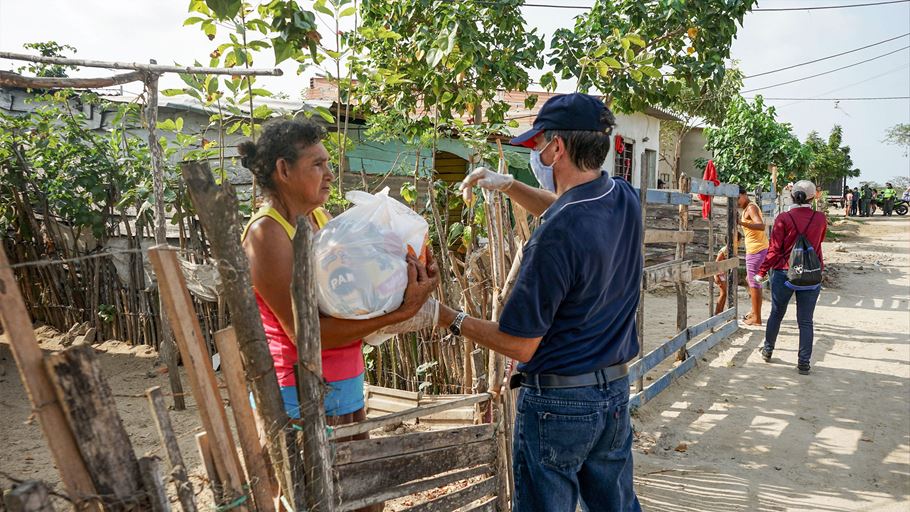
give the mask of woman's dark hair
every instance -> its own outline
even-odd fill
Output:
[[[600,169],[606,159],[610,149],[610,136],[613,128],[616,124],[615,117],[609,108],[605,108],[601,113],[601,123],[607,127],[604,131],[566,130],[548,130],[544,133],[546,142],[550,142],[557,136],[563,139],[569,157],[576,166],[583,170],[588,169]]]
[[[791,194],[791,196],[796,204],[807,204],[809,201],[804,191],[796,191]]]
[[[260,187],[268,192],[275,192],[274,174],[277,161],[282,158],[291,163],[295,162],[299,155],[300,150],[305,149],[320,142],[326,133],[323,127],[309,120],[275,120],[264,123],[261,135],[257,142],[245,141],[238,145],[238,151],[241,157],[241,164],[251,171]]]

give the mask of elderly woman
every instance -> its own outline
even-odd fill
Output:
[[[300,418],[294,370],[297,354],[290,288],[294,258],[291,241],[295,233],[296,218],[306,216],[314,231],[323,227],[331,216],[321,206],[328,200],[334,176],[329,163],[330,156],[321,141],[325,135],[324,128],[307,121],[278,120],[266,124],[257,143],[244,142],[238,146],[243,165],[253,173],[266,198],[264,206],[252,216],[243,233],[243,247],[249,259],[254,290],[286,410],[291,418]],[[361,338],[385,327],[409,319],[416,314],[435,288],[438,279],[435,264],[428,259],[426,267],[415,258],[408,257],[408,284],[401,306],[395,312],[367,320],[352,320],[320,317],[323,374],[330,387],[324,400],[328,424],[337,425],[364,420],[364,364],[361,349]]]

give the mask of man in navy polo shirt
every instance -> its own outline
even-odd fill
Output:
[[[579,497],[585,510],[596,511],[637,511],[641,508],[633,490],[632,433],[628,407],[629,391],[626,363],[637,356],[636,317],[642,268],[640,200],[630,184],[600,171],[609,151],[614,116],[599,99],[583,94],[553,96],[541,109],[531,130],[511,142],[532,148],[531,167],[543,189],[534,188],[483,168],[473,171],[461,185],[467,199],[476,185],[489,190],[501,190],[542,220],[526,245],[520,273],[498,324],[441,306],[439,325],[521,362],[512,387],[522,386],[518,395],[513,452],[515,484],[513,511],[575,512]]]

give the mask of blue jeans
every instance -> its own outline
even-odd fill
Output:
[[[519,392],[513,442],[513,465],[515,485],[512,508],[513,512],[575,512],[579,498],[585,511],[641,511],[640,505],[633,489],[633,464],[631,450],[633,436],[629,412],[629,378],[622,378],[602,386],[560,389],[542,389],[523,387]]]
[[[764,349],[769,352],[774,350],[781,323],[785,314],[792,295],[796,293],[797,321],[799,336],[798,363],[808,365],[811,357],[814,338],[814,312],[820,293],[820,288],[813,290],[795,291],[786,286],[787,280],[786,271],[780,270],[772,270],[770,278],[772,301],[772,305],[770,315],[767,321]]]

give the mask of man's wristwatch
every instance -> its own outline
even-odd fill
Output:
[[[464,320],[468,315],[464,312],[459,312],[456,316],[452,323],[448,328],[451,333],[456,336],[461,336],[461,327]]]

